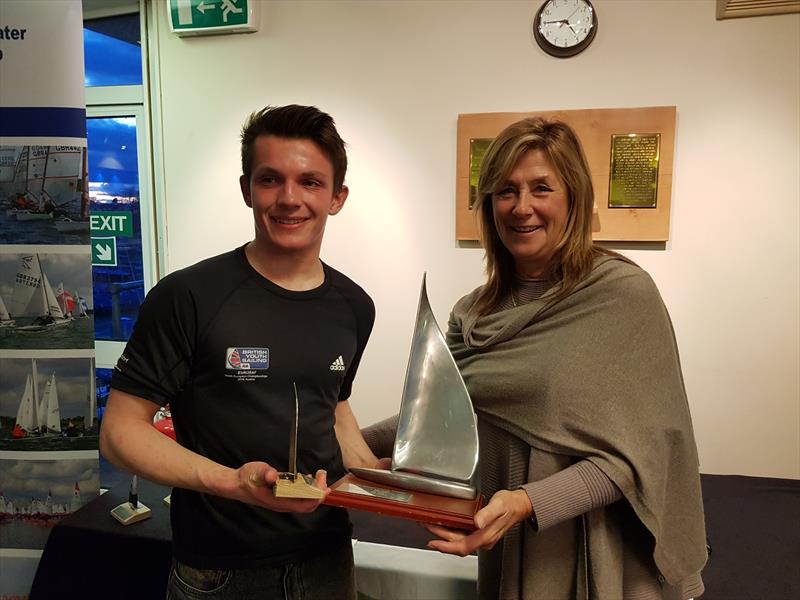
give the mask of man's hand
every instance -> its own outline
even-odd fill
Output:
[[[235,471],[237,485],[233,491],[232,498],[246,503],[264,507],[277,512],[290,512],[305,513],[314,511],[323,500],[280,498],[275,497],[273,488],[278,476],[278,471],[265,462],[251,462],[244,465]],[[326,482],[327,473],[323,470],[318,470],[315,477],[315,486],[322,490],[326,497],[330,490]]]
[[[524,490],[501,490],[495,494],[486,506],[476,513],[474,521],[478,529],[470,534],[463,531],[427,524],[426,528],[441,539],[429,542],[428,547],[444,553],[466,556],[478,549],[490,550],[501,539],[509,529],[532,514],[532,507],[527,494]]]

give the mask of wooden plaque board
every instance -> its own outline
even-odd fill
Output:
[[[480,495],[475,499],[467,500],[447,497],[399,488],[360,479],[351,474],[347,474],[331,486],[331,491],[323,502],[325,504],[417,521],[470,531],[476,529],[473,518],[476,512],[482,507],[483,499]],[[383,492],[385,497],[353,492],[354,487]],[[398,501],[391,499],[392,493],[404,497],[407,501]]]
[[[676,110],[675,106],[638,108],[543,111],[524,113],[488,113],[459,115],[457,131],[456,206],[456,240],[478,240],[477,222],[469,204],[470,144],[472,139],[493,138],[508,125],[525,118],[535,116],[564,121],[575,130],[583,146],[592,176],[596,209],[593,220],[593,239],[597,241],[668,241],[669,235],[671,192],[675,136]],[[657,205],[653,208],[609,208],[609,191],[612,136],[627,134],[660,134],[660,144],[657,186]]]

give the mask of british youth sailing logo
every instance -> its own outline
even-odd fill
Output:
[[[226,369],[235,370],[263,370],[269,368],[269,348],[241,348],[235,347],[233,348],[227,348],[225,365]]]

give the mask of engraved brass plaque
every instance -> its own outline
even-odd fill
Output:
[[[491,138],[480,138],[478,139],[470,139],[469,200],[469,209],[472,210],[478,198],[478,182],[481,165],[487,150],[492,140]]]
[[[660,143],[660,134],[622,134],[612,136],[608,208],[656,208],[657,202],[658,175]]]

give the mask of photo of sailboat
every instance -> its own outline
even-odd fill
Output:
[[[30,247],[0,246],[0,297],[8,299],[5,309],[13,323],[0,327],[0,348],[34,349],[39,348],[93,348],[93,319],[87,318],[92,312],[90,302],[92,287],[89,248],[70,246],[48,247],[45,254],[40,247],[32,247],[32,252],[9,252],[18,248],[26,249]],[[53,281],[59,282],[54,288]]]
[[[87,148],[78,146],[27,146],[0,146],[0,243],[25,244],[88,244],[90,235]]]
[[[72,318],[65,313],[43,269],[38,253],[21,256],[15,279],[15,286],[12,301],[14,313],[22,317],[32,317],[33,321],[26,325],[19,325],[15,328],[20,331],[40,331],[70,324]],[[63,302],[63,283],[61,291]]]
[[[96,497],[99,492],[99,476],[98,453],[94,451],[32,453],[30,458],[15,452],[0,452],[0,534],[3,538],[3,547],[18,548],[43,548],[50,528],[62,518]]]
[[[0,450],[24,450],[97,449],[99,445],[93,362],[89,357],[43,357],[21,358],[2,356],[0,362],[4,374],[0,386]]]

